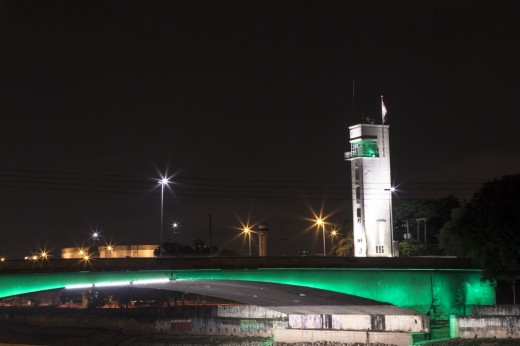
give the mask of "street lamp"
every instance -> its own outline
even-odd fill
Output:
[[[391,234],[391,256],[395,258],[394,247],[394,234],[393,219],[392,200],[393,193],[396,191],[396,187],[392,187],[383,190],[389,192],[389,199],[388,197],[389,205],[390,220]]]
[[[92,247],[95,247],[96,245],[96,241],[99,241],[101,237],[101,232],[100,232],[96,229],[97,230],[92,230],[90,237],[92,240]]]
[[[323,232],[323,255],[325,258],[326,254],[326,248],[325,231],[325,222],[322,218],[318,218],[316,221],[317,229],[318,227],[318,233],[321,225]]]
[[[172,229],[174,234],[177,234],[179,226],[179,223],[177,222],[173,222],[171,225],[171,229]]]
[[[94,243],[96,241],[99,240],[100,236],[100,231],[99,233],[96,229],[94,232],[93,230],[91,237],[93,240]]]
[[[243,230],[244,234],[248,236],[249,244],[249,254],[250,258],[252,256],[251,241],[251,235],[252,231],[249,227],[245,227]]]
[[[161,206],[160,227],[160,237],[159,252],[159,256],[162,257],[163,236],[163,215],[164,195],[164,187],[169,183],[169,179],[166,177],[164,177],[159,180],[159,184],[161,185]]]
[[[334,247],[334,240],[337,235],[338,235],[338,231],[335,229],[334,228],[331,232],[331,252],[333,251]]]
[[[78,250],[78,254],[80,258],[82,258],[87,254],[88,256],[88,251],[86,251],[83,249],[79,248]]]

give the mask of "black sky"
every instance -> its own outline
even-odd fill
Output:
[[[0,143],[0,229],[3,235],[0,253],[19,258],[42,246],[60,248],[84,241],[92,228],[101,228],[104,236],[120,243],[158,243],[160,195],[155,182],[162,171],[174,176],[173,192],[165,195],[165,220],[176,219],[182,223],[181,235],[165,231],[165,237],[185,242],[201,237],[209,243],[208,215],[212,214],[213,244],[242,253],[248,252],[240,241],[231,239],[238,234],[239,220],[270,223],[270,253],[294,255],[301,247],[319,253],[322,243],[311,244],[316,232],[305,231],[312,210],[335,213],[330,220],[340,224],[350,219],[349,164],[343,161],[343,152],[348,151],[348,126],[359,123],[362,113],[380,121],[380,95],[384,95],[391,127],[392,178],[402,191],[401,198],[432,198],[454,194],[466,200],[482,181],[520,171],[517,137],[520,70],[519,5],[514,1],[60,1],[0,1],[0,116],[2,120]],[[356,85],[355,110],[352,95],[353,79]]]

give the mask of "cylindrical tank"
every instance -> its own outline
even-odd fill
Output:
[[[267,223],[263,223],[258,225],[257,230],[259,237],[259,256],[266,256],[267,254],[267,239],[268,225]]]

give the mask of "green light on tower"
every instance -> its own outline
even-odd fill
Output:
[[[351,150],[353,154],[353,157],[379,157],[378,147],[377,142],[376,140],[361,140],[350,144],[352,145],[351,146]]]

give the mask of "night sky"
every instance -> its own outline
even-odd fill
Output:
[[[380,97],[384,95],[390,127],[393,180],[400,190],[396,198],[437,198],[452,194],[466,200],[481,183],[495,177],[520,172],[518,130],[520,79],[520,6],[518,1],[50,1],[0,0],[0,254],[17,259],[44,247],[54,250],[87,242],[91,230],[100,229],[105,240],[121,244],[158,244],[160,233],[160,190],[156,180],[166,173],[174,182],[164,196],[164,238],[187,243],[198,237],[209,243],[209,214],[212,220],[213,245],[245,254],[249,250],[239,235],[241,223],[269,223],[269,255],[296,255],[301,248],[320,254],[322,245],[310,220],[312,213],[332,214],[328,220],[339,225],[351,222],[349,163],[344,161],[343,153],[350,150],[347,127],[359,123],[364,115],[381,122]],[[180,231],[174,234],[168,225],[173,219],[181,223]]]

